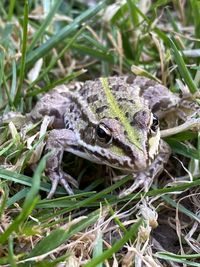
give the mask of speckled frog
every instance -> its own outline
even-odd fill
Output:
[[[104,164],[124,171],[133,174],[134,180],[133,184],[122,195],[129,194],[142,184],[147,188],[154,177],[158,176],[162,172],[164,164],[168,161],[170,150],[167,144],[160,138],[159,119],[164,117],[168,112],[177,109],[180,103],[180,98],[176,95],[170,92],[167,88],[156,82],[147,78],[136,76],[123,76],[119,77],[100,78],[93,81],[81,82],[58,86],[53,90],[42,97],[31,112],[31,116],[33,120],[37,120],[41,119],[46,115],[51,116],[53,120],[52,126],[53,130],[50,131],[47,139],[46,148],[47,151],[54,151],[47,161],[46,172],[53,184],[48,196],[50,199],[54,194],[59,183],[65,188],[68,194],[74,194],[68,182],[72,177],[61,169],[61,163],[64,151],[71,153],[99,164]]]

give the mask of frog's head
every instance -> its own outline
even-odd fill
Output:
[[[140,171],[146,169],[149,164],[153,161],[158,152],[160,137],[160,133],[158,123],[158,118],[147,109],[142,110],[134,114],[131,124],[127,124],[130,126],[125,125],[116,117],[115,119],[107,118],[102,119],[96,127],[95,140],[96,153],[93,154],[93,155],[101,158],[101,162],[113,167],[125,170],[132,171]]]
[[[98,122],[94,125],[93,134],[90,141],[88,139],[86,150],[89,155],[91,160],[111,166],[115,168],[136,172],[138,171],[145,170],[153,160],[158,153],[160,138],[160,134],[158,122],[158,119],[151,111],[148,104],[139,93],[139,88],[127,88],[127,85],[123,85],[119,93],[112,87],[112,83],[105,78],[101,78],[101,82],[106,96],[107,103],[103,103],[110,107],[108,108],[98,116]]]

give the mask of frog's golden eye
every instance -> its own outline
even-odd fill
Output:
[[[107,145],[111,143],[112,141],[112,136],[111,131],[107,128],[105,124],[101,123],[97,126],[96,130],[96,134],[99,142]]]
[[[155,133],[157,130],[159,126],[159,122],[158,118],[154,113],[153,115],[152,123],[151,127],[151,131]]]

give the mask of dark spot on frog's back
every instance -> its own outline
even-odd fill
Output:
[[[141,92],[144,93],[142,92],[150,87],[153,87],[157,84],[154,80],[148,79],[144,85],[142,86],[141,87]]]
[[[95,95],[91,95],[87,97],[87,101],[88,103],[92,103],[98,100],[98,96],[96,93]]]
[[[136,112],[133,117],[133,119],[130,124],[132,125],[130,126],[137,126],[141,128],[146,128],[148,125],[150,117],[149,118],[150,114],[147,111],[143,110]]]
[[[105,105],[100,107],[99,106],[96,110],[97,115],[98,113],[102,113],[104,111],[109,107]]]
[[[82,88],[81,88],[79,92],[82,97],[83,97],[88,94],[89,89],[87,85],[86,86],[86,82]]]
[[[74,105],[70,105],[69,111],[72,112],[73,112],[74,108]]]
[[[133,104],[136,102],[132,99],[128,99],[125,97],[119,97],[118,100],[118,102],[127,102]]]
[[[126,83],[131,84],[133,83],[136,77],[136,75],[131,75],[127,77],[126,82]]]

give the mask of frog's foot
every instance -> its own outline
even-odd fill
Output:
[[[159,153],[150,166],[144,171],[133,175],[134,181],[133,185],[123,191],[119,194],[119,197],[123,197],[128,195],[130,194],[137,189],[143,187],[144,191],[144,192],[148,192],[149,189],[154,179],[159,176],[162,172],[164,168],[164,165],[168,162],[170,154],[170,149],[168,145],[163,141],[161,141],[160,146],[160,151]]]
[[[56,191],[59,182],[61,184],[69,195],[73,195],[74,193],[70,186],[68,182],[73,183],[77,188],[77,186],[74,181],[75,181],[73,177],[66,173],[61,170],[57,171],[59,172],[54,171],[48,172],[48,174],[51,180],[52,184],[51,189],[47,197],[49,199],[53,197]]]
[[[143,173],[139,173],[137,176],[133,175],[135,181],[134,182],[129,188],[124,190],[119,194],[119,198],[125,197],[126,196],[132,193],[137,189],[139,188],[143,188],[144,190],[144,192],[148,192],[149,189],[153,181],[153,177],[151,177],[145,172]]]
[[[62,161],[64,150],[73,145],[75,146],[77,142],[73,132],[69,130],[65,129],[53,129],[49,134],[48,139],[46,145],[46,151],[51,153],[48,159],[47,158],[46,170],[46,174],[50,177],[52,184],[51,190],[50,191],[47,198],[51,198],[55,194],[58,183],[62,185],[65,189],[69,195],[73,195],[73,192],[71,188],[68,183],[68,182],[73,185],[73,186],[78,187],[76,181],[67,173],[63,172],[60,166]]]

